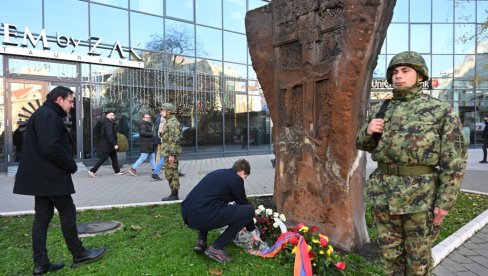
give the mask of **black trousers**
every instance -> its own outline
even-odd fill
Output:
[[[215,216],[212,214],[208,214],[207,218],[217,217],[219,219],[209,220],[200,220],[198,225],[193,225],[195,229],[199,230],[199,238],[206,239],[209,230],[220,228],[226,226],[228,226],[224,232],[214,241],[213,246],[218,249],[223,249],[226,245],[228,243],[233,240],[239,231],[249,224],[253,224],[254,210],[251,205],[228,205],[223,208],[223,210],[219,210],[219,215]]]
[[[117,156],[117,152],[115,151],[111,151],[113,152],[102,152],[98,155],[100,155],[100,158],[94,166],[90,171],[96,173],[100,166],[110,157],[112,165],[112,167],[115,173],[121,172],[118,164]]]
[[[84,252],[85,250],[80,239],[79,240],[76,219],[76,208],[73,202],[71,195],[67,195],[63,196],[55,196],[51,197],[39,196],[35,196],[35,212],[34,221],[32,229],[32,235],[33,257],[35,265],[44,265],[50,263],[48,256],[46,245],[48,227],[54,213],[54,207],[58,210],[60,218],[62,233],[68,249],[73,256],[77,256]]]
[[[483,155],[483,159],[482,159],[483,161],[487,161],[487,153],[488,143],[488,139],[484,139],[483,146],[482,144]]]

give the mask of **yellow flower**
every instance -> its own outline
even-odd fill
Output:
[[[324,255],[326,253],[322,250],[320,250],[319,253],[320,255]]]
[[[309,253],[312,249],[312,246],[308,245],[307,246]]]
[[[294,254],[296,254],[297,246],[295,246],[292,251],[291,253]]]
[[[321,241],[315,238],[312,238],[312,243],[314,243],[319,244],[320,242]]]
[[[305,232],[304,233],[308,232],[308,229],[310,229],[306,226],[304,226],[298,230],[301,232]]]
[[[327,250],[327,254],[330,255],[332,254],[333,250],[332,246],[329,246]]]
[[[319,233],[320,238],[321,236],[322,238],[327,240],[328,241],[329,241],[328,237],[326,235],[320,234]]]

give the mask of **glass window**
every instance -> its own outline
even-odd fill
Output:
[[[260,0],[250,0],[248,1],[249,9],[250,10],[255,9],[259,7],[261,7],[270,3]]]
[[[475,47],[475,24],[455,24],[455,53],[460,54],[474,53]]]
[[[483,84],[485,87],[488,82],[488,69],[487,71],[488,65],[488,54],[478,54],[480,55],[476,55],[476,73],[478,77],[478,88],[480,84]]]
[[[454,76],[458,78],[463,78],[467,79],[475,77],[474,76],[475,60],[475,56],[473,55],[455,55],[454,66]]]
[[[476,1],[474,0],[461,1],[457,0],[459,1],[455,1],[455,18],[456,22],[475,22],[476,10]]]
[[[453,24],[432,24],[432,54],[453,54]]]
[[[386,56],[384,55],[379,55],[378,58],[377,64],[373,72],[373,78],[385,78],[386,76],[386,66],[387,68],[386,61]]]
[[[183,19],[194,22],[193,21],[193,0],[166,0],[166,15],[169,16]]]
[[[415,51],[422,53],[430,53],[431,49],[430,48],[431,36],[430,31],[431,25],[429,24],[411,24],[410,27],[411,38],[410,43],[410,50]]]
[[[248,78],[250,79],[257,80],[257,75],[253,67],[252,66],[248,66]]]
[[[202,73],[210,75],[220,75],[223,71],[222,61],[216,61],[205,59],[197,59],[196,67],[196,71],[200,73]]]
[[[224,7],[223,11],[224,17],[224,29],[245,33],[245,21],[246,5],[246,1],[224,0],[223,3]]]
[[[487,20],[488,22],[488,1],[477,1],[477,22],[480,23],[485,23]]]
[[[42,0],[2,0],[0,12],[1,23],[6,24],[17,25],[17,32],[23,32],[25,27],[29,27],[32,33],[39,33],[42,29]]]
[[[432,55],[432,59],[431,76],[434,78],[452,77],[453,71],[453,56],[451,55]]]
[[[96,2],[104,4],[106,4],[110,5],[124,8],[128,8],[128,0],[91,0],[91,2]]]
[[[165,22],[166,23],[165,30],[165,35],[166,51],[174,54],[181,55],[190,55],[194,56],[195,46],[195,42],[194,31],[193,25],[186,23],[167,19]]]
[[[410,0],[410,21],[413,22],[431,22],[431,0]]]
[[[247,63],[247,41],[245,35],[238,34],[224,31],[224,61],[230,61],[243,63]]]
[[[76,39],[80,39],[84,41],[88,40],[89,37],[88,32],[88,5],[86,2],[78,1],[50,0],[45,0],[45,27],[49,35],[56,36],[56,31],[60,35]],[[61,14],[70,14],[69,18],[58,16]]]
[[[196,26],[197,48],[197,55],[201,57],[222,60],[222,31],[216,29],[199,26]]]
[[[408,31],[409,29],[408,24],[391,24],[388,29],[387,34],[387,50],[388,54],[395,54],[404,51],[408,50],[406,48],[408,44]]]
[[[147,15],[134,12],[130,12],[131,18],[131,29],[130,27],[131,35],[131,45],[132,47],[148,49],[154,49],[155,45],[153,44],[163,43],[164,33],[164,22],[163,18],[152,16]],[[161,49],[165,46],[161,45]]]
[[[408,4],[408,0],[397,0],[394,10],[392,21],[393,22],[397,23],[398,22],[408,22],[408,9],[409,11]]]
[[[163,9],[163,1],[145,0],[130,0],[130,6],[131,10],[133,10],[148,13],[163,16],[164,14]]]
[[[236,64],[232,63],[224,63],[224,72],[225,76],[230,76],[235,77],[246,78],[247,76],[247,66],[245,65]]]
[[[478,24],[477,27],[478,31],[477,42],[477,53],[487,53],[488,51],[488,29],[482,24]]]
[[[90,7],[91,11],[91,17],[90,15],[91,25],[91,31],[90,35],[104,39],[100,42],[112,45],[119,40],[122,46],[128,46],[129,42],[127,28],[128,30],[128,20],[127,11],[122,10],[99,5],[92,4]]]
[[[196,0],[196,23],[210,26],[220,28],[222,27],[222,4],[221,0]]]
[[[433,11],[432,9],[433,17],[433,22],[450,23],[454,22],[453,21],[454,15],[454,5],[453,0],[434,0],[433,3]]]

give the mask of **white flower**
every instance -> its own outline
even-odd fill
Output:
[[[262,211],[260,209],[256,209],[255,212],[256,216],[257,215],[261,214]]]
[[[260,211],[265,211],[265,207],[263,205],[259,205],[258,208]]]
[[[282,214],[278,217],[282,220],[280,221],[286,222],[286,218],[284,214]]]
[[[254,217],[253,220],[254,224],[258,223],[257,222],[257,221]]]
[[[279,217],[279,213],[275,212],[274,211],[273,216],[274,218],[278,218]]]
[[[266,209],[266,213],[269,217],[270,216],[273,214],[273,210],[271,209]]]
[[[279,226],[278,223],[274,222],[276,223],[273,223],[273,227],[276,228],[280,227]]]

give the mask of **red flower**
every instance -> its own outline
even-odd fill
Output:
[[[298,232],[297,228],[294,228],[290,230],[294,233],[298,233]]]
[[[290,241],[291,244],[296,245],[297,245],[299,240],[298,239],[296,236],[292,236],[289,241]]]
[[[298,229],[300,229],[306,225],[303,223],[299,223],[297,226]]]
[[[346,267],[346,263],[344,262],[337,262],[336,264],[336,268],[338,268],[340,270],[344,270]]]
[[[310,259],[315,259],[315,255],[316,256],[314,252],[313,251],[309,251],[309,253],[308,254]]]
[[[281,245],[281,249],[285,249],[287,246],[287,244],[286,243],[282,243]]]
[[[316,233],[318,231],[318,227],[316,226],[312,226],[310,229],[310,230],[312,233]]]
[[[327,246],[328,242],[327,239],[326,239],[322,237],[318,238],[320,239],[320,243],[322,247],[323,247]]]

